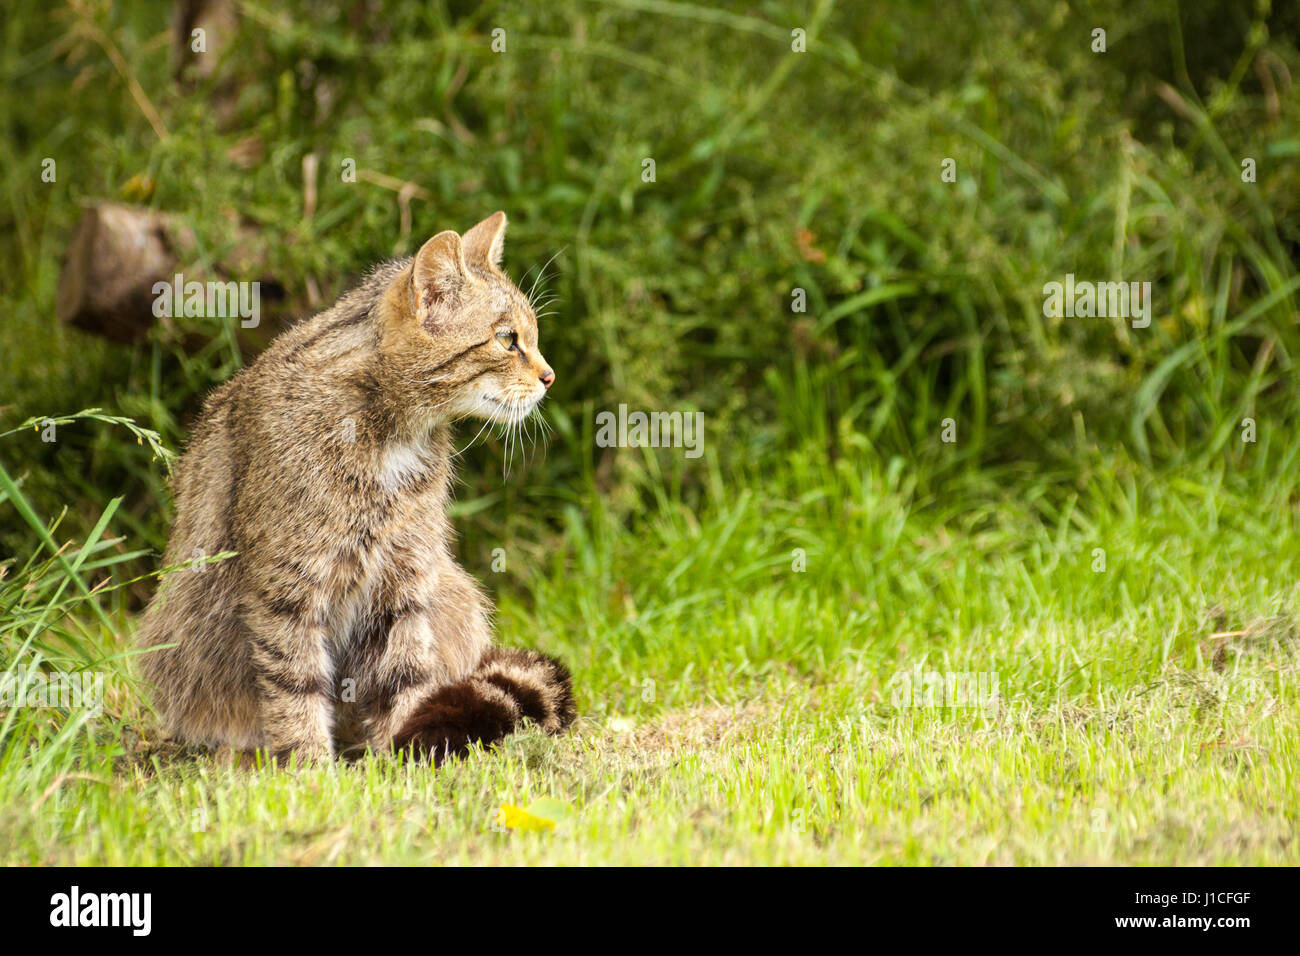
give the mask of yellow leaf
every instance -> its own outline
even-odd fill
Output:
[[[498,824],[508,829],[531,831],[542,831],[552,829],[556,826],[554,821],[532,815],[528,811],[513,805],[506,804],[498,808],[497,819]]]
[[[508,804],[499,807],[497,813],[497,825],[510,829],[529,831],[543,831],[552,829],[571,814],[571,809],[566,802],[550,798],[539,798],[523,808]]]

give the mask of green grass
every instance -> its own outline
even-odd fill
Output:
[[[152,739],[120,658],[109,666],[109,708],[96,723],[36,710],[21,715],[0,763],[0,860],[17,864],[526,863],[1295,863],[1300,812],[1300,538],[1286,488],[1272,499],[1241,495],[1228,473],[1202,483],[1142,472],[1096,484],[1092,496],[1050,516],[1012,498],[970,509],[961,499],[922,501],[862,457],[828,466],[811,447],[782,478],[729,475],[719,496],[697,514],[670,505],[626,531],[600,514],[568,513],[566,544],[536,565],[509,568],[498,622],[506,641],[539,645],[573,663],[583,715],[572,734],[556,740],[528,732],[435,771],[385,755],[323,769],[238,768],[217,757],[178,752]],[[905,707],[895,698],[896,674],[918,670],[999,675],[996,709]],[[495,808],[542,797],[564,800],[574,812],[552,832],[494,830]],[[794,548],[804,549],[806,571],[793,571]],[[1098,546],[1106,551],[1105,571],[1092,570]]]

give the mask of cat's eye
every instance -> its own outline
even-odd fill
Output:
[[[517,336],[515,332],[511,331],[504,331],[496,333],[496,339],[502,346],[508,350],[512,350],[516,348],[517,344]]]

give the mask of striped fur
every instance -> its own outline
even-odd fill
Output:
[[[438,689],[420,704],[394,739],[394,746],[438,762],[461,753],[477,742],[486,746],[503,738],[525,720],[553,735],[567,728],[576,716],[569,673],[562,663],[534,651],[499,648],[489,650],[471,677]]]
[[[325,759],[344,749],[385,748],[438,693],[470,680],[539,690],[537,660],[493,650],[489,601],[456,560],[447,509],[452,495],[452,425],[466,416],[517,427],[543,397],[554,375],[540,353],[533,305],[498,268],[506,217],[498,212],[462,235],[447,230],[431,238],[414,257],[380,265],[332,308],[280,334],[257,361],[210,396],[173,480],[176,514],[165,558],[168,571],[140,626],[141,664],[165,733],[189,743]],[[491,736],[535,712],[548,730],[561,730],[572,704],[561,668],[540,698],[554,706],[553,717],[512,696]],[[238,556],[212,565],[201,560],[225,550]]]

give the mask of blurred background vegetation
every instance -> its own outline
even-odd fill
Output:
[[[93,407],[134,419],[179,450],[203,395],[251,360],[280,323],[326,306],[377,259],[412,253],[426,236],[508,211],[507,271],[526,284],[549,261],[541,287],[558,297],[541,339],[559,380],[545,409],[556,435],[503,481],[499,439],[469,451],[459,500],[465,561],[481,572],[502,541],[542,559],[578,513],[633,514],[727,498],[743,471],[756,492],[796,455],[904,475],[914,501],[983,501],[1058,504],[1127,469],[1216,475],[1239,488],[1261,487],[1297,469],[1296,311],[1300,192],[1300,10],[1296,4],[1063,2],[730,3],[715,8],[660,0],[553,0],[544,4],[351,1],[232,4],[231,34],[213,29],[207,54],[187,58],[174,48],[170,4],[8,0],[4,16],[0,228],[0,432],[31,418]],[[258,272],[279,282],[282,314],[249,336],[207,318],[158,325],[137,345],[117,345],[58,323],[55,302],[62,256],[86,203],[110,198],[175,214],[198,238],[184,272],[204,275],[250,235]],[[114,497],[122,574],[152,566],[135,549],[162,549],[170,516],[163,464],[127,430],[79,419],[46,444],[31,430],[4,439],[0,458],[44,521],[68,508],[59,536],[86,536]],[[594,447],[594,413],[618,405],[705,412],[706,458]],[[1152,326],[1136,331],[1120,320],[1044,318],[1042,285],[1065,276],[1152,282]],[[31,521],[0,509],[0,553],[29,554],[36,540]],[[320,168],[312,215],[303,215],[310,163]],[[149,595],[147,580],[118,592],[131,608]],[[1240,441],[1242,418],[1258,421],[1258,444]],[[941,420],[957,421],[958,443],[940,442]],[[807,53],[791,52],[792,29],[807,31]],[[793,289],[807,290],[808,312],[792,313]],[[57,182],[41,181],[43,158],[57,160]],[[940,181],[945,158],[956,160],[957,182]],[[1254,158],[1257,181],[1243,183],[1241,161]],[[641,181],[643,159],[656,160],[656,182]],[[1106,52],[1092,52],[1095,28],[1106,30]]]

